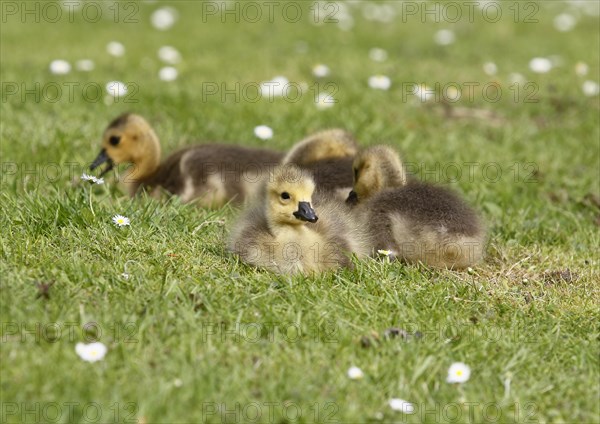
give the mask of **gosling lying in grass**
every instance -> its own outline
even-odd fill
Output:
[[[240,257],[246,263],[278,273],[285,274],[301,273],[306,274],[321,272],[342,267],[352,267],[351,255],[366,256],[369,252],[368,235],[361,224],[352,219],[349,208],[343,203],[314,195],[315,183],[310,173],[292,164],[278,166],[256,200],[256,204],[244,211],[232,231],[229,242],[229,249]]]
[[[304,169],[310,171],[315,181],[318,191],[323,192],[331,192],[344,200],[353,183],[352,164],[354,157],[358,152],[357,142],[352,134],[342,129],[328,129],[314,134],[298,142],[291,148],[282,161],[283,164],[295,164]]]
[[[154,196],[159,196],[162,190],[179,197],[185,202],[196,201],[200,206],[217,208],[230,201],[240,203],[253,194],[268,175],[270,170],[280,162],[284,154],[266,149],[256,149],[233,145],[219,144],[206,144],[187,147],[177,151],[168,157],[161,164],[161,150],[158,136],[144,118],[135,114],[123,114],[110,123],[103,135],[102,150],[91,165],[92,170],[106,162],[109,164],[101,175],[111,170],[115,164],[128,163],[133,164],[122,180],[132,198],[142,188],[147,190]]]
[[[355,159],[353,167],[355,181],[353,190],[348,197],[347,203],[355,206],[356,217],[368,225],[373,244],[373,250],[388,250],[395,256],[411,263],[421,262],[432,267],[460,269],[477,264],[483,257],[486,235],[477,213],[455,192],[446,188],[408,179],[399,156],[393,149],[386,146],[375,146],[360,152]]]

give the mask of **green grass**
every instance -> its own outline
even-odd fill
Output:
[[[564,3],[541,4],[534,23],[514,23],[506,4],[500,22],[423,23],[414,17],[388,25],[363,19],[360,4],[348,6],[356,22],[352,32],[341,31],[335,24],[311,25],[307,15],[311,2],[302,3],[305,16],[299,23],[285,23],[276,12],[275,23],[221,23],[218,16],[203,22],[200,5],[190,2],[175,2],[180,21],[165,33],[152,28],[148,17],[161,4],[139,3],[138,24],[114,23],[108,17],[90,25],[77,12],[73,23],[23,23],[11,16],[1,25],[1,82],[43,88],[48,84],[126,82],[137,84],[136,103],[87,102],[76,88],[73,102],[64,91],[58,103],[7,94],[4,84],[1,111],[2,192],[1,197],[1,394],[3,422],[250,422],[260,412],[257,422],[599,422],[599,204],[599,100],[581,94],[583,80],[599,81],[599,18],[582,14],[573,32],[560,33],[551,25],[555,15],[574,8]],[[139,112],[153,123],[166,153],[197,140],[223,140],[284,150],[311,131],[337,126],[352,130],[364,145],[385,142],[396,146],[421,177],[447,184],[443,172],[426,173],[458,163],[463,177],[453,184],[483,214],[490,231],[486,260],[471,272],[439,271],[372,260],[357,262],[355,268],[311,278],[278,276],[246,266],[227,253],[224,240],[237,211],[228,207],[212,212],[173,200],[160,203],[148,198],[128,199],[112,183],[94,188],[70,185],[97,154],[102,130],[110,119],[125,111]],[[278,75],[311,85],[335,82],[337,105],[324,111],[314,107],[311,90],[295,102],[283,100],[250,102],[202,94],[203,83],[258,83]],[[465,94],[455,106],[495,112],[499,125],[488,119],[444,117],[441,107],[403,98],[403,82],[434,84],[496,81],[504,93],[497,103],[486,102],[478,90],[472,103]],[[157,49],[172,44],[183,54],[178,81],[159,82]],[[108,346],[107,358],[93,365],[75,355],[75,343],[96,337]],[[93,58],[96,70],[59,76],[47,72],[50,61]],[[518,72],[537,87],[537,104],[513,100],[509,73]],[[471,380],[460,386],[445,383],[447,368],[457,360],[472,367]],[[559,55],[563,64],[540,76],[528,70],[531,57]],[[366,79],[379,72],[392,77],[390,91],[369,90]],[[414,416],[392,411],[386,402],[396,396],[416,404]],[[433,43],[434,32],[442,28],[454,29],[457,42],[444,48]],[[262,123],[273,127],[276,136],[271,141],[256,140],[251,130]],[[123,59],[107,56],[104,46],[114,39],[127,46]],[[321,61],[333,70],[330,77],[316,81],[310,68]],[[386,48],[390,58],[378,64],[367,59],[371,47]],[[131,217],[131,227],[118,229],[110,221],[115,213]],[[382,335],[390,326],[407,330],[412,336],[387,339]],[[345,372],[354,364],[366,372],[364,380],[350,381]],[[486,76],[481,65],[488,60],[497,63],[498,75]],[[573,67],[580,60],[590,65],[587,77],[577,76]],[[481,172],[491,162],[503,172],[499,179]],[[38,295],[37,283],[51,283],[47,298]],[[473,177],[468,176],[467,162],[475,162]]]

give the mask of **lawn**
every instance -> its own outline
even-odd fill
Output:
[[[140,423],[363,422],[532,422],[600,423],[599,234],[600,216],[600,103],[596,91],[600,76],[600,40],[598,2],[510,2],[501,4],[480,1],[471,8],[457,3],[463,16],[455,23],[456,7],[448,3],[180,2],[72,2],[62,10],[53,2],[2,2],[1,47],[1,308],[1,422],[135,422]],[[385,143],[395,146],[416,176],[460,191],[483,217],[490,231],[485,261],[465,272],[435,270],[380,260],[355,260],[355,267],[312,277],[283,277],[246,266],[226,251],[226,235],[238,212],[233,206],[211,211],[179,202],[125,197],[112,175],[100,186],[73,184],[98,153],[102,131],[111,119],[126,111],[142,114],[154,125],[165,154],[190,143],[213,140],[284,150],[309,133],[331,127],[350,129],[363,145]],[[176,81],[163,81],[157,76],[165,64],[156,56],[159,47],[174,46],[181,54]],[[75,344],[97,340],[109,348],[104,360],[89,364],[76,355]],[[257,96],[257,84],[284,75],[294,88],[284,97]],[[462,361],[471,367],[471,378],[463,384],[446,383],[448,367]],[[153,13],[166,6],[177,11],[174,26],[161,30],[152,25]],[[369,88],[369,77],[382,73],[392,80],[388,91]],[[114,99],[103,90],[109,81],[123,81],[127,95]],[[397,397],[413,404],[412,415],[393,410],[388,402]],[[48,66],[58,58],[73,65],[67,74],[52,74]],[[422,101],[412,84],[427,85],[439,97]],[[261,141],[252,131],[259,124],[273,128],[274,138]],[[124,45],[124,56],[112,56],[105,47],[114,40]],[[132,225],[118,229],[111,220],[116,213],[130,217]],[[336,104],[317,108],[315,96],[330,93]],[[80,59],[92,59],[95,69],[83,72],[74,66]],[[330,69],[328,76],[314,77],[312,68],[321,62]],[[351,380],[346,373],[354,365],[364,371],[363,379]]]

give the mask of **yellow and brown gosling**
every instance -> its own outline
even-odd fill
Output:
[[[135,114],[124,114],[112,121],[104,131],[101,151],[91,166],[92,170],[104,163],[109,163],[102,175],[111,170],[114,165],[124,163],[133,164],[121,181],[126,187],[132,197],[142,188],[148,190],[153,196],[158,196],[162,190],[179,197],[185,202],[195,201],[205,207],[219,207],[230,201],[238,204],[254,193],[260,185],[268,176],[270,170],[280,162],[283,154],[275,151],[223,144],[204,144],[187,147],[173,153],[161,163],[161,150],[158,136],[144,118]]]
[[[443,187],[407,179],[400,157],[394,149],[386,146],[376,146],[367,149],[358,154],[354,162],[355,185],[346,202],[355,205],[354,211],[358,219],[368,225],[373,246],[373,252],[380,250],[389,251],[395,256],[411,263],[422,263],[433,267],[461,269],[474,265],[482,259],[486,240],[486,232],[476,212],[456,192]]]
[[[296,143],[288,152],[282,161],[283,164],[294,164],[311,172],[319,191],[326,191],[338,194],[343,200],[352,186],[353,179],[352,172],[352,163],[355,156],[358,152],[358,146],[355,138],[350,132],[340,129],[331,129],[318,132]]]
[[[256,203],[243,212],[230,234],[229,249],[240,257],[243,262],[281,274],[308,274],[326,271],[342,267],[352,267],[351,255],[365,256],[369,254],[370,244],[367,239],[368,235],[363,226],[352,218],[349,208],[341,202],[314,195],[315,185],[313,177],[304,170],[292,164],[277,167],[257,198]]]

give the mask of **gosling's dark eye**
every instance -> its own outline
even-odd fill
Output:
[[[289,193],[285,192],[284,191],[281,195],[281,198],[285,200],[290,199],[290,197]]]
[[[122,139],[118,136],[111,136],[109,139],[109,143],[114,146],[118,145],[120,143],[120,139]]]

